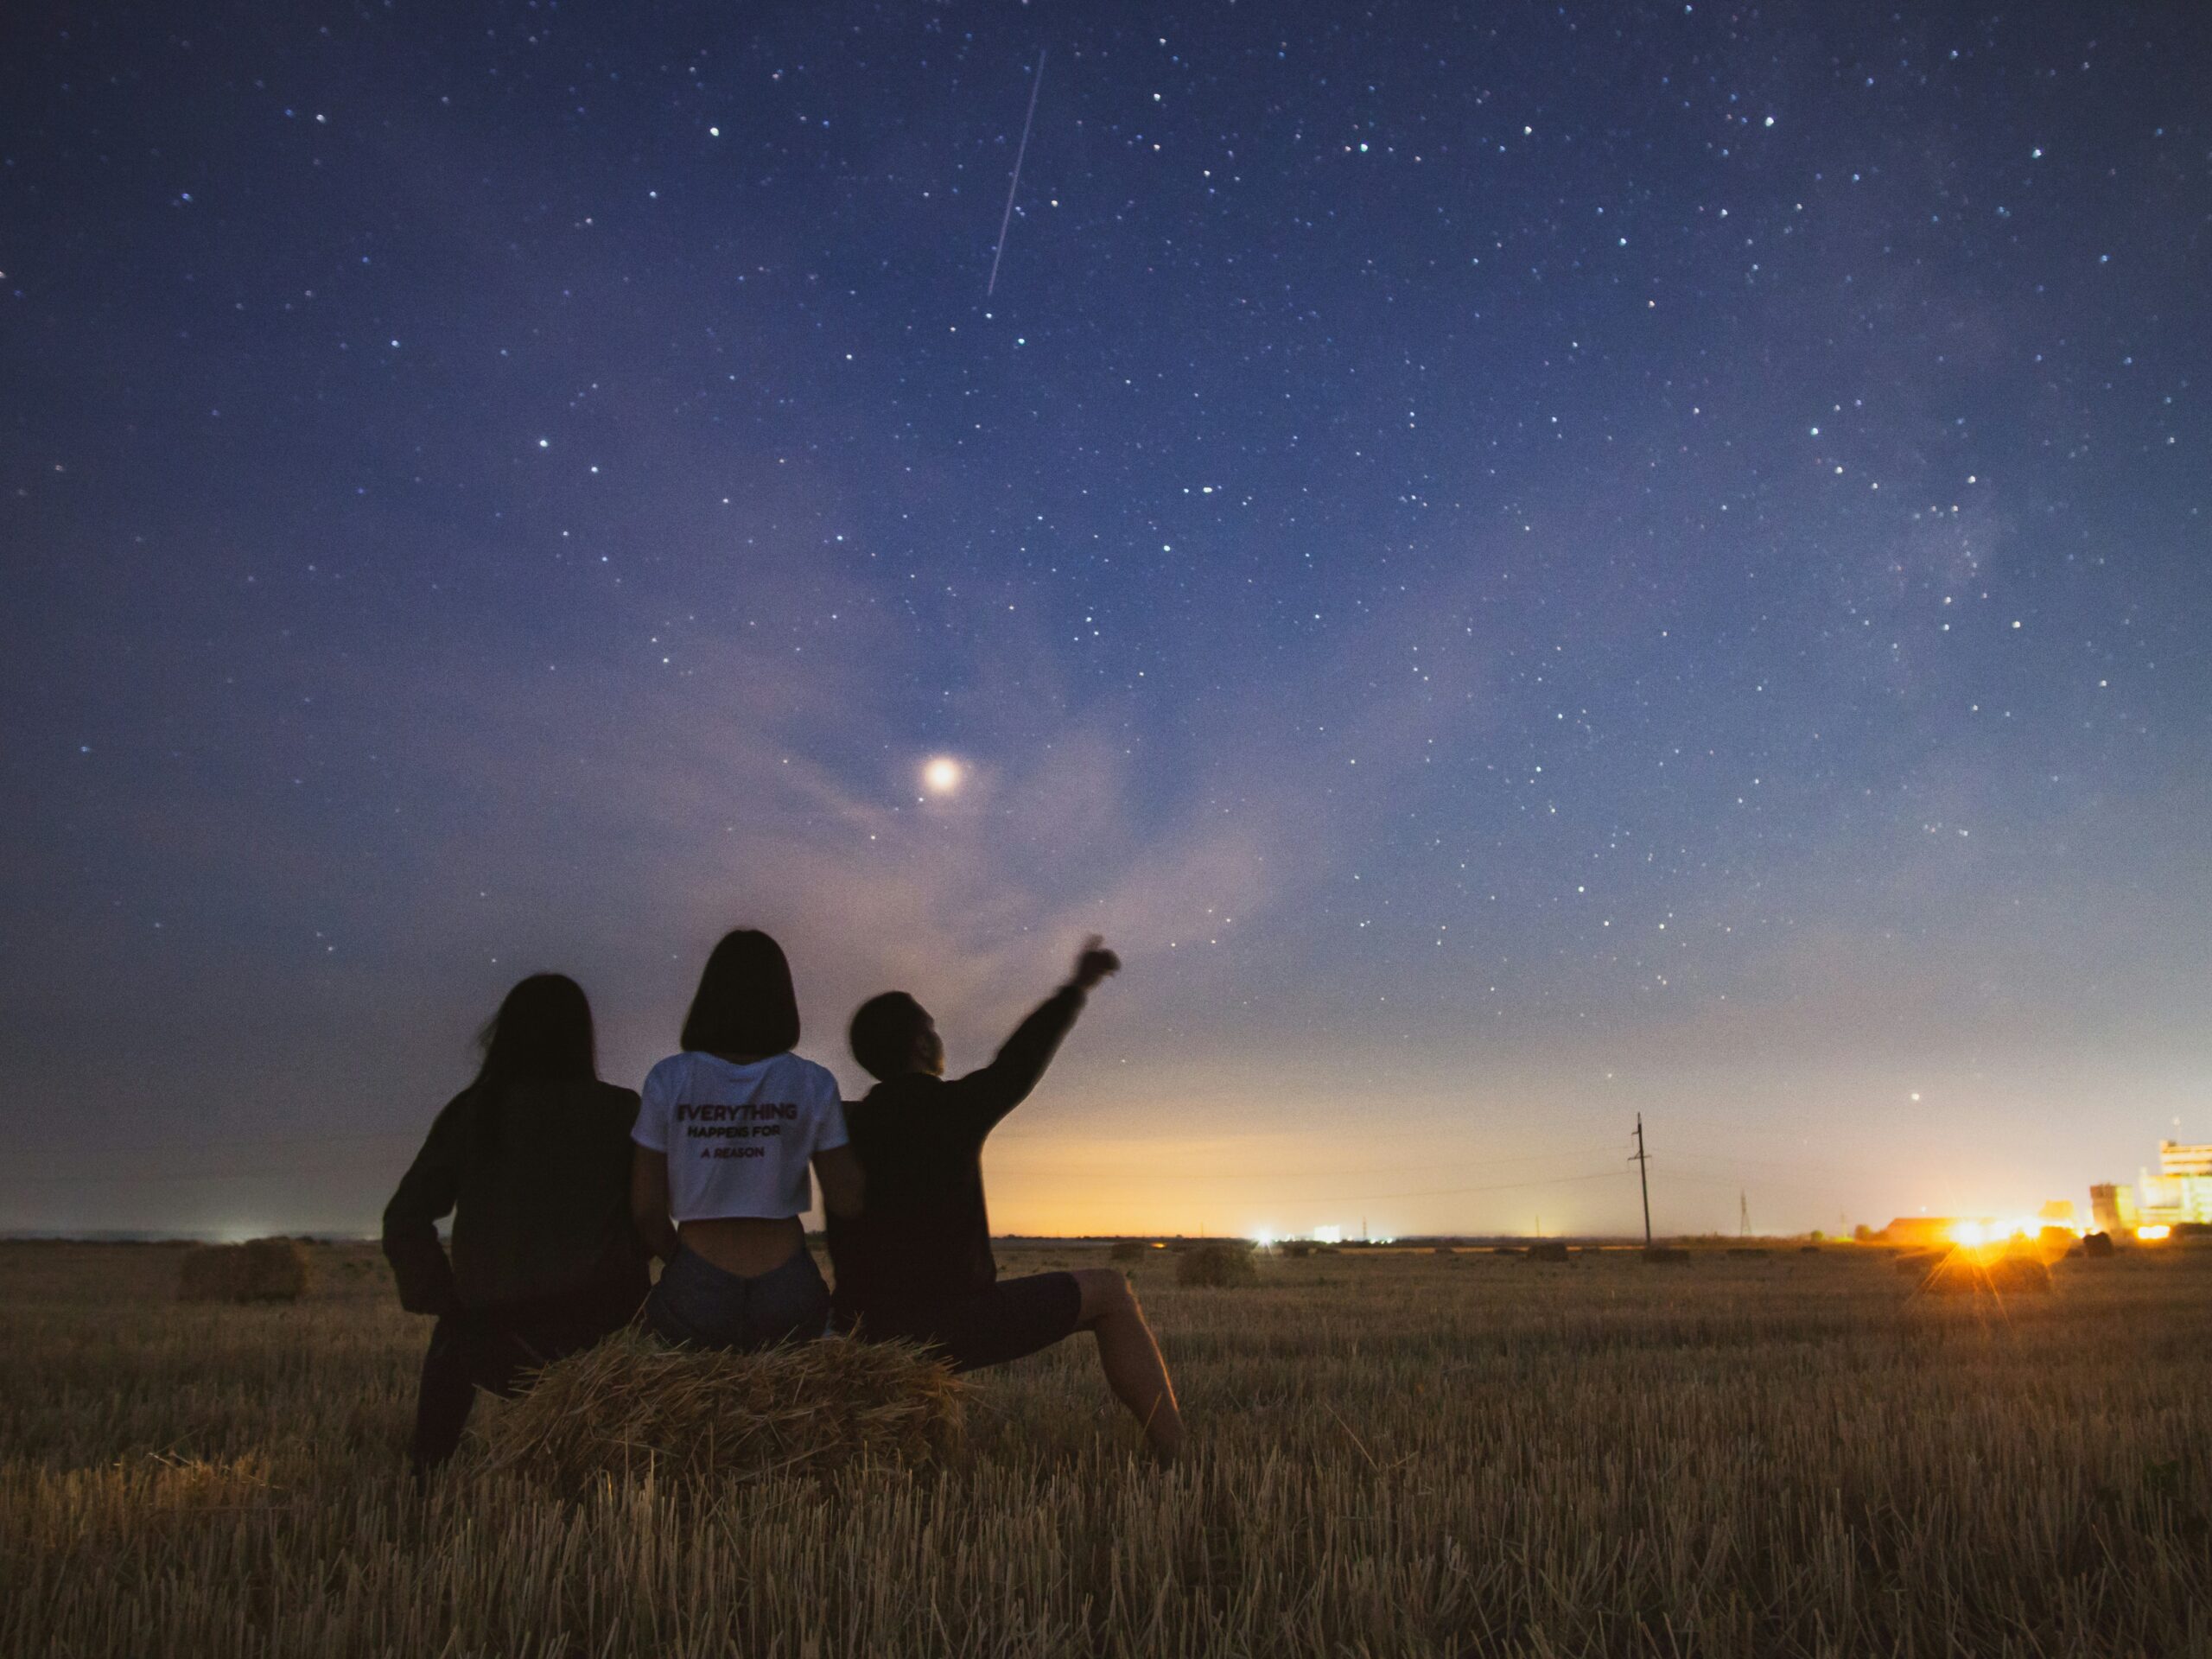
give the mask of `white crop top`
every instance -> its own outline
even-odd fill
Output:
[[[848,1144],[839,1087],[826,1068],[787,1052],[743,1066],[707,1053],[686,1051],[657,1063],[645,1079],[632,1138],[639,1146],[666,1154],[671,1214],[677,1223],[729,1217],[786,1217],[804,1215],[813,1204],[809,1161],[815,1154]]]

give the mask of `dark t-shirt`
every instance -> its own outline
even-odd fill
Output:
[[[630,1135],[639,1099],[632,1090],[590,1080],[524,1080],[493,1092],[471,1086],[444,1108],[384,1215],[384,1243],[404,1306],[416,1312],[437,1313],[634,1290],[641,1300],[647,1284],[647,1255],[629,1218]],[[436,1236],[435,1221],[454,1213],[450,1262]]]
[[[864,1212],[857,1217],[829,1217],[828,1240],[836,1277],[835,1305],[847,1318],[908,1311],[988,1288],[996,1279],[980,1163],[982,1147],[991,1129],[1032,1091],[1084,1003],[1084,993],[1068,985],[1032,1013],[986,1068],[953,1081],[914,1072],[877,1084],[863,1100],[846,1107],[848,1135],[866,1179]]]

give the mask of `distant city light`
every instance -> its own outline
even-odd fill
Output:
[[[1953,1243],[1969,1249],[2008,1243],[2014,1240],[2034,1240],[2048,1231],[2060,1230],[2079,1238],[2088,1229],[2069,1219],[2020,1217],[1998,1219],[1970,1219],[1956,1222],[1950,1230]]]
[[[2136,1230],[2136,1236],[2139,1242],[2157,1242],[2167,1239],[2171,1234],[2171,1225],[2164,1224],[2153,1224],[2139,1227]]]
[[[1316,1243],[1326,1244],[1341,1244],[1343,1238],[1343,1229],[1338,1224],[1316,1227],[1312,1236]]]

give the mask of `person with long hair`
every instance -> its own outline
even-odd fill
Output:
[[[419,1471],[442,1465],[456,1449],[478,1387],[507,1396],[535,1370],[591,1344],[633,1319],[648,1290],[648,1257],[627,1212],[627,1138],[639,1106],[634,1092],[598,1080],[593,1015],[582,988],[566,975],[535,974],[515,985],[479,1035],[481,1062],[475,1079],[443,1109],[384,1214],[383,1243],[405,1309],[437,1317],[424,1363],[410,1455]],[[451,1256],[440,1244],[435,1223],[452,1213]]]
[[[632,1215],[639,1232],[665,1266],[646,1303],[647,1324],[665,1340],[701,1347],[750,1350],[821,1337],[827,1325],[830,1294],[806,1245],[802,1218],[812,1207],[811,1169],[830,1214],[858,1214],[862,1197],[860,1167],[849,1147],[838,1084],[826,1068],[795,1055],[801,1024],[789,963],[775,939],[754,929],[728,932],[709,955],[681,1033],[682,1052],[656,1064],[645,1080],[632,1137]]]

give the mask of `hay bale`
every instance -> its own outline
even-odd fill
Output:
[[[1688,1264],[1691,1253],[1684,1248],[1655,1245],[1646,1246],[1640,1255],[1644,1262],[1660,1264]]]
[[[672,1348],[632,1329],[544,1369],[529,1391],[486,1425],[490,1468],[536,1474],[568,1491],[579,1491],[603,1475],[634,1471],[712,1479],[756,1478],[773,1473],[823,1473],[855,1463],[892,1461],[920,1467],[951,1459],[965,1446],[964,1389],[946,1364],[911,1344],[829,1338],[753,1354]]]
[[[1177,1260],[1176,1281],[1179,1286],[1199,1287],[1228,1287],[1253,1285],[1258,1280],[1252,1247],[1238,1243],[1216,1242],[1191,1249]]]
[[[181,1301],[219,1301],[242,1304],[261,1301],[296,1301],[306,1292],[308,1276],[306,1251],[296,1241],[283,1238],[262,1238],[229,1245],[194,1245],[186,1251],[180,1264],[177,1299]]]
[[[1142,1242],[1133,1240],[1121,1240],[1113,1244],[1109,1252],[1110,1259],[1118,1263],[1141,1260],[1147,1253],[1146,1246]]]
[[[2088,1258],[2110,1258],[2116,1253],[2114,1242],[2107,1231],[2094,1231],[2084,1235],[2078,1247],[2081,1255]]]
[[[1955,1250],[1945,1255],[1923,1277],[1918,1287],[1923,1292],[1940,1294],[2050,1294],[2052,1286],[2048,1268],[2031,1252],[2012,1251],[1986,1262],[1967,1250]]]
[[[1535,1262],[1565,1263],[1570,1261],[1567,1244],[1560,1241],[1541,1241],[1528,1246],[1524,1259]]]

